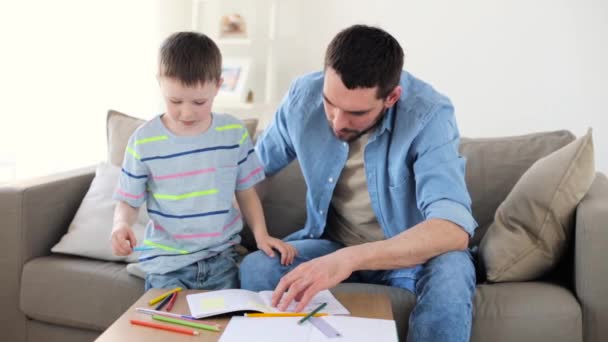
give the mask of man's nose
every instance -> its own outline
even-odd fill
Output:
[[[338,108],[336,108],[333,113],[333,119],[332,121],[333,127],[335,131],[339,131],[344,128],[348,128],[348,121],[346,115],[344,111]]]

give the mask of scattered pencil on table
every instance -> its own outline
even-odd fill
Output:
[[[198,331],[168,325],[153,323],[155,322],[138,321],[140,320],[131,319],[130,322],[132,324],[137,325],[163,330],[179,333],[190,335],[199,335]]]
[[[308,315],[308,313],[245,313],[245,317],[254,318],[275,317],[302,317]],[[319,317],[326,316],[329,314],[323,313],[317,313],[312,316],[315,317]]]
[[[175,292],[181,291],[182,289],[181,287],[177,287],[177,288],[171,290],[164,293],[153,299],[148,302],[149,305],[153,305],[161,301],[167,297],[168,296]]]
[[[152,318],[159,321],[177,324],[190,327],[202,329],[212,331],[218,332],[220,331],[219,327],[210,325],[177,319],[164,316],[157,315],[153,315]]]
[[[155,249],[155,247],[145,246],[135,246],[137,247],[133,247],[133,251],[145,251]]]
[[[183,319],[200,323],[212,326],[216,326],[221,329],[221,324],[215,322],[199,320],[192,316],[166,312],[164,311],[159,311],[151,309],[143,308],[135,308],[135,311],[141,313],[149,315],[159,315],[163,316],[176,318]]]
[[[325,307],[328,304],[325,302],[321,304],[315,309],[309,313],[304,317],[300,320],[299,319],[298,324],[301,324],[306,321]]]
[[[173,294],[170,295],[165,297],[155,308],[155,310],[160,310],[166,305],[170,302],[173,297]]]
[[[178,295],[178,292],[176,292],[172,294],[168,304],[167,304],[166,308],[165,308],[167,312],[171,311],[176,300]]]

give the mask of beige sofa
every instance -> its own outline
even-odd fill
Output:
[[[0,284],[0,333],[3,341],[92,341],[143,293],[143,280],[127,274],[124,264],[53,254],[49,250],[64,234],[94,176],[94,168],[86,168],[66,173],[0,186],[1,241],[0,262],[2,277]],[[493,284],[485,283],[481,272],[474,302],[474,319],[471,341],[578,341],[593,342],[608,341],[608,211],[608,179],[599,172],[590,190],[579,205],[576,214],[575,238],[566,256],[555,270],[541,279],[532,281]],[[463,139],[460,152],[468,158],[467,181],[473,200],[473,213],[480,226],[472,244],[476,245],[492,221],[495,210],[522,174],[533,162],[572,141],[574,136],[566,130],[507,138],[485,139]],[[296,162],[272,179],[269,196],[263,201],[270,231],[280,237],[301,227],[305,219],[304,201],[305,187]],[[415,301],[414,296],[404,290],[377,285],[341,284],[334,291],[358,291],[387,293],[390,297],[401,340],[406,339],[408,317]],[[244,245],[252,240],[245,234]]]

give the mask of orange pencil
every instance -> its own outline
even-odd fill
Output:
[[[168,304],[167,303],[166,311],[169,312],[170,312],[175,302],[178,295],[178,292],[174,292],[176,293],[173,293],[171,298]]]
[[[169,331],[190,335],[196,335],[194,336],[200,335],[198,331],[182,328],[173,326],[160,324],[132,319],[130,321],[131,324],[143,326],[157,329]]]

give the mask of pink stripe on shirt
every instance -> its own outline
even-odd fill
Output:
[[[157,180],[161,180],[175,178],[185,177],[190,176],[207,173],[211,172],[215,172],[217,170],[214,168],[206,168],[208,169],[203,169],[180,173],[171,174],[158,176],[153,176],[153,179]]]
[[[251,172],[244,178],[238,181],[239,184],[247,182],[250,179],[255,175],[263,170],[263,167],[258,167],[260,168],[255,169]]]
[[[145,194],[145,192],[139,195],[135,195],[135,194],[128,193],[119,188],[116,191],[121,195],[125,197],[133,199],[137,199],[142,198]]]
[[[178,239],[188,239],[195,238],[214,237],[220,236],[223,234],[220,232],[214,232],[212,233],[208,233],[188,234],[179,234],[173,235],[173,238]]]

